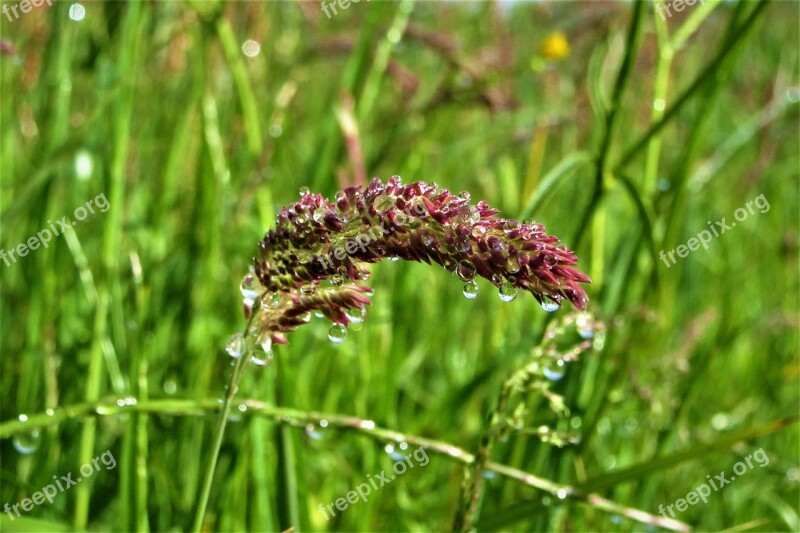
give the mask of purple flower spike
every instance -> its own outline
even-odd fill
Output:
[[[366,188],[350,187],[336,194],[334,201],[328,201],[318,194],[305,193],[298,202],[283,208],[278,215],[276,227],[268,232],[259,244],[260,254],[255,260],[255,274],[262,287],[256,289],[261,296],[262,313],[259,317],[259,331],[269,331],[274,342],[285,342],[284,333],[307,321],[312,311],[321,312],[337,324],[347,324],[349,309],[362,309],[371,302],[366,294],[371,289],[346,283],[368,280],[367,264],[390,258],[438,264],[467,282],[480,275],[500,288],[501,299],[511,300],[517,289],[530,291],[545,309],[554,310],[565,298],[580,310],[586,306],[588,299],[580,283],[590,283],[589,278],[574,267],[578,259],[540,224],[496,217],[497,211],[482,201],[472,206],[469,193],[453,194],[432,184],[419,182],[403,185],[399,177],[393,177],[385,184],[376,177]],[[318,288],[323,280],[331,280],[332,288]]]

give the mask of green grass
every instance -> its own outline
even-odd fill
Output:
[[[356,3],[328,20],[316,2],[87,2],[84,21],[71,21],[67,2],[54,2],[12,21],[0,16],[0,36],[17,50],[0,58],[0,248],[7,252],[102,193],[111,205],[8,266],[0,261],[0,505],[16,503],[109,450],[117,463],[14,520],[0,513],[2,530],[186,530],[192,527],[232,359],[223,352],[228,336],[245,328],[238,285],[279,207],[296,200],[302,185],[331,197],[355,171],[337,115],[351,93],[367,175],[431,181],[487,201],[509,217],[533,217],[575,250],[592,283],[590,309],[607,329],[600,349],[584,353],[551,388],[563,396],[571,414],[558,419],[539,394],[527,394],[525,427],[545,425],[580,436],[580,443],[559,448],[520,430],[494,445],[477,526],[479,531],[558,530],[656,531],[659,527],[632,518],[635,508],[652,515],[762,447],[770,460],[675,517],[699,530],[799,530],[800,402],[798,243],[798,5],[791,2],[708,2],[661,21],[648,3]],[[473,460],[506,377],[528,360],[551,320],[528,294],[504,304],[484,279],[478,300],[465,299],[459,279],[427,265],[386,262],[372,267],[373,305],[362,328],[337,347],[327,340],[328,322],[320,318],[291,334],[270,367],[246,370],[222,444],[203,527],[207,530],[388,531],[449,530],[453,525],[466,464]],[[431,462],[408,472],[327,523],[319,509],[393,464],[385,448],[399,440],[426,447]],[[701,232],[763,193],[770,205],[669,268],[657,257]],[[537,69],[540,43],[553,31],[565,32],[570,55]],[[241,52],[247,38],[261,43],[253,59]]]

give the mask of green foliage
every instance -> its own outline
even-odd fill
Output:
[[[798,530],[798,514],[798,354],[798,88],[798,4],[706,1],[662,21],[649,4],[359,2],[328,18],[315,2],[91,2],[82,21],[68,2],[47,3],[16,19],[0,18],[0,39],[16,48],[0,58],[0,248],[7,253],[94,199],[95,212],[43,246],[0,266],[0,505],[16,503],[108,450],[118,462],[12,522],[3,511],[2,530],[183,530],[191,527],[232,360],[223,352],[228,337],[245,326],[238,285],[279,207],[295,200],[302,185],[331,196],[352,178],[358,166],[341,117],[353,115],[368,175],[432,181],[454,191],[467,190],[514,218],[533,217],[575,251],[592,280],[590,310],[605,326],[606,336],[546,388],[561,397],[570,415],[558,417],[540,392],[529,390],[514,417],[523,431],[504,428],[488,462],[477,530],[656,530],[632,518],[634,508],[653,515],[762,447],[770,460],[675,517],[699,529]],[[329,324],[318,318],[291,334],[270,368],[251,367],[243,377],[213,481],[204,527],[210,530],[444,530],[452,528],[466,465],[474,461],[507,378],[531,361],[552,318],[526,293],[505,304],[483,280],[477,300],[465,299],[458,278],[425,265],[388,262],[372,266],[373,305],[362,328],[337,346],[327,340]],[[328,522],[319,510],[394,462],[387,449],[405,456],[397,441],[428,448],[431,462],[411,470]],[[769,205],[667,268],[658,253],[675,249],[762,194]],[[556,30],[565,33],[570,55],[547,59],[539,45]],[[581,441],[561,447],[537,437],[540,425],[576,434]],[[242,53],[247,38],[261,44],[257,56]]]

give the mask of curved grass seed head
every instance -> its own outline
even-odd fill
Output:
[[[241,283],[248,317],[257,301],[259,306],[254,331],[269,335],[274,343],[287,343],[284,334],[309,321],[312,312],[321,313],[335,323],[330,332],[339,343],[343,339],[341,326],[361,320],[372,290],[357,283],[369,279],[368,264],[387,259],[436,263],[466,282],[463,293],[469,298],[477,297],[478,288],[473,279],[480,276],[497,286],[501,300],[512,301],[519,290],[529,291],[546,311],[555,311],[565,299],[578,309],[585,309],[588,299],[580,283],[590,283],[590,278],[575,268],[577,257],[536,222],[501,218],[483,201],[471,205],[469,193],[454,194],[433,184],[418,182],[404,185],[398,176],[384,183],[376,177],[367,187],[350,187],[337,193],[332,202],[303,188],[300,201],[280,209],[275,226],[259,243],[260,254],[254,260],[254,267]],[[320,286],[328,279],[332,286]]]

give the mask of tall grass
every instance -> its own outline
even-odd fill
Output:
[[[798,514],[798,223],[798,92],[797,5],[789,2],[708,2],[661,21],[649,3],[356,3],[328,20],[315,2],[87,2],[84,20],[70,20],[70,3],[53,2],[11,21],[0,17],[0,38],[17,49],[0,57],[0,249],[9,251],[103,192],[111,205],[11,264],[0,263],[0,496],[11,506],[108,450],[118,462],[18,518],[0,514],[3,530],[182,530],[192,528],[232,359],[223,352],[227,337],[244,327],[238,285],[278,207],[296,200],[301,185],[331,196],[358,168],[340,122],[343,112],[354,117],[368,175],[430,181],[486,200],[514,218],[533,217],[566,242],[592,277],[591,310],[605,325],[606,335],[550,385],[571,411],[559,419],[535,391],[524,396],[524,427],[495,442],[485,465],[477,530],[650,530],[665,506],[762,447],[770,460],[674,518],[699,529],[798,530]],[[373,266],[374,304],[362,328],[337,347],[326,340],[329,324],[319,319],[295,332],[268,369],[250,368],[243,378],[222,443],[201,528],[209,530],[445,530],[454,526],[464,473],[474,466],[504,383],[541,344],[546,327],[569,312],[544,313],[530,297],[504,304],[484,281],[477,300],[464,299],[460,280],[425,265],[389,262]],[[402,442],[427,449],[432,459],[327,521],[318,509],[394,463]],[[762,193],[771,205],[668,268],[660,257]],[[539,45],[555,31],[564,32],[572,52],[561,60],[542,58]],[[530,434],[541,425],[576,434],[581,441],[561,448]],[[247,38],[261,43],[255,58],[241,52]]]

